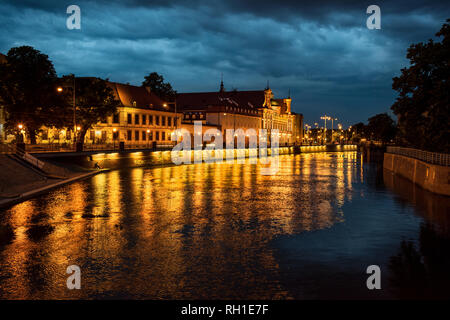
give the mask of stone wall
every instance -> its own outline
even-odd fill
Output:
[[[384,157],[383,166],[384,168],[404,177],[417,184],[427,190],[439,194],[450,196],[450,167],[429,164],[419,160],[400,155],[388,153],[384,153]]]

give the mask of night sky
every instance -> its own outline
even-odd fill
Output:
[[[362,121],[377,113],[389,111],[397,93],[391,89],[392,78],[400,73],[400,69],[407,66],[406,49],[411,43],[425,41],[433,37],[450,15],[450,6],[443,1],[338,1],[315,0],[304,3],[292,0],[286,1],[201,0],[193,1],[180,0],[136,1],[5,1],[0,1],[0,52],[5,54],[12,46],[29,45],[48,55],[53,62],[58,75],[74,73],[78,76],[96,76],[120,82],[140,85],[145,75],[153,71],[163,74],[178,92],[205,91],[218,91],[222,72],[226,89],[260,90],[266,87],[268,81],[277,98],[286,97],[290,88],[293,101],[293,110],[304,114],[306,123],[319,122],[319,117],[326,113],[338,118],[345,126]],[[371,3],[381,7],[381,30],[366,29],[366,9]],[[81,30],[66,29],[67,5],[76,4],[81,8]]]

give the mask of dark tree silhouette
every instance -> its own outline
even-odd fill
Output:
[[[378,114],[368,119],[368,124],[366,127],[366,131],[369,138],[375,140],[384,142],[388,142],[395,138],[396,132],[396,127],[395,123],[391,117],[386,113],[381,113],[383,114]]]
[[[443,40],[437,43],[431,39],[426,43],[420,43],[411,45],[408,50],[407,57],[410,61],[410,66],[401,70],[401,76],[393,78],[393,89],[399,92],[399,96],[391,108],[398,118],[399,133],[402,143],[418,148],[433,151],[450,153],[450,136],[448,124],[450,123],[450,34],[449,18],[436,35]]]
[[[115,99],[112,89],[107,84],[107,80],[96,78],[76,78],[76,118],[77,126],[80,126],[80,130],[78,138],[78,142],[83,142],[86,132],[95,124],[105,119],[116,112],[120,102]]]
[[[64,121],[63,119],[67,109],[65,100],[61,96],[56,94],[56,88],[58,80],[52,63],[48,58],[48,56],[29,46],[20,46],[22,47],[11,48],[6,57],[6,63],[0,64],[0,97],[5,108],[6,114],[6,129],[11,132],[17,129],[18,124],[22,124],[28,135],[32,144],[36,143],[36,136],[43,125],[50,126],[62,126]]]
[[[171,102],[175,100],[176,95],[176,91],[172,87],[170,83],[164,81],[163,76],[155,72],[153,72],[144,78],[142,85],[151,89],[151,91],[163,100]]]

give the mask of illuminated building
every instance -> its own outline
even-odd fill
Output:
[[[243,129],[244,131],[248,129],[254,129],[257,133],[259,129],[266,129],[269,136],[273,129],[279,129],[279,141],[281,145],[285,144],[300,143],[302,139],[302,115],[291,112],[291,98],[275,99],[271,89],[268,86],[265,90],[253,91],[225,91],[222,81],[219,92],[181,93],[177,95],[177,107],[183,115],[182,123],[192,123],[195,121],[202,121],[202,124],[216,126],[221,130],[225,142],[227,129]],[[296,127],[300,125],[300,130]]]

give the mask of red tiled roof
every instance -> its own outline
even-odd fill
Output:
[[[131,85],[112,82],[108,82],[108,84],[113,91],[116,99],[119,100],[124,107],[132,107],[146,109],[152,109],[166,111],[170,111],[168,107],[164,107],[165,102],[144,87],[135,86]]]
[[[265,94],[263,90],[258,91],[241,91],[219,92],[182,93],[177,94],[177,107],[181,110],[194,109],[198,109],[210,106],[234,106],[244,108],[249,108],[254,109],[263,107],[265,99]]]

